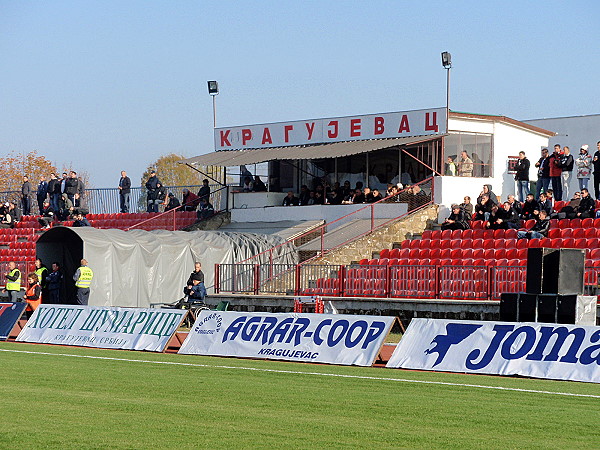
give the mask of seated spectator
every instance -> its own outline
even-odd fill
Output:
[[[50,204],[48,200],[43,201],[43,207],[41,213],[41,217],[38,218],[38,221],[43,229],[47,229],[50,228],[50,225],[54,219],[54,211]]]
[[[365,199],[365,203],[373,203],[373,199],[372,201],[373,195],[371,190],[369,187],[365,187],[363,191],[363,192]]]
[[[482,199],[483,195],[487,195],[489,199],[489,201],[493,204],[498,204],[498,199],[496,195],[492,190],[492,186],[489,184],[485,184],[483,187],[482,191],[478,197],[477,202],[477,204],[480,204]]]
[[[548,217],[549,217],[552,211],[552,204],[550,199],[548,199],[547,195],[544,193],[540,193],[540,198],[538,204],[538,208],[540,211],[542,210],[546,211]]]
[[[200,203],[200,197],[193,193],[188,190],[185,187],[182,191],[183,195],[182,202],[183,207],[182,210],[185,211],[195,211]]]
[[[11,214],[10,216],[9,208],[9,204],[7,201],[2,207],[0,211],[0,228],[12,228],[13,224],[13,220]]]
[[[70,214],[74,206],[73,205],[72,201],[71,201],[66,193],[63,193],[59,202],[60,209],[59,214],[59,220],[68,220]]]
[[[581,192],[575,192],[572,199],[564,206],[563,206],[559,212],[551,214],[551,219],[563,219],[567,218],[571,219],[577,217],[577,213],[581,200]]]
[[[463,203],[459,205],[464,212],[468,215],[469,219],[472,217],[474,211],[473,208],[473,203],[472,205],[470,196],[465,196],[463,200]]]
[[[536,219],[539,213],[539,203],[535,199],[533,194],[527,194],[523,207],[521,211],[521,216],[523,220]]]
[[[355,192],[353,197],[352,198],[352,203],[357,204],[366,202],[365,201],[365,197],[361,189],[355,189]]]
[[[478,199],[478,203],[475,206],[475,220],[487,221],[492,211],[492,206],[494,205],[491,201],[488,194],[484,194]]]
[[[348,199],[353,195],[353,191],[351,188],[350,182],[347,180],[343,183],[342,192],[343,200],[347,200]]]
[[[441,226],[442,230],[464,230],[470,228],[470,218],[464,210],[458,205],[454,204],[451,209],[452,211],[450,215],[444,222]]]
[[[548,231],[550,227],[550,220],[545,210],[541,210],[537,219],[535,224],[533,226],[530,231],[519,230],[517,234],[517,239],[531,239],[535,238],[537,239],[541,239],[547,236]]]
[[[202,220],[207,219],[213,216],[214,214],[214,209],[213,205],[209,203],[206,199],[201,199],[198,208],[197,214],[198,220]]]
[[[342,203],[343,198],[341,192],[342,191],[333,190],[328,200],[328,203],[334,205],[338,205]]]
[[[300,190],[299,199],[298,197],[299,203],[299,205],[302,206],[307,205],[310,199],[310,192],[307,186],[308,185],[302,185]]]
[[[594,217],[595,209],[595,201],[589,193],[588,189],[585,188],[581,190],[581,199],[578,207],[576,211],[576,218],[590,218]]]
[[[78,213],[73,217],[74,221],[72,226],[75,227],[90,227],[91,225],[85,216],[80,213]]]
[[[409,187],[404,191],[399,194],[399,201],[408,203],[408,210],[411,211],[423,205],[429,201],[428,196],[424,193],[419,185],[414,185]]]
[[[298,206],[299,204],[299,200],[294,194],[292,191],[289,191],[284,199],[283,198],[282,206]]]
[[[9,204],[8,210],[12,218],[13,222],[13,228],[15,223],[20,222],[22,218],[22,213],[20,209],[17,204],[13,201],[10,201]]]
[[[165,212],[175,209],[181,206],[179,201],[172,192],[169,192],[168,197],[168,201],[165,207]]]
[[[252,189],[253,192],[263,192],[267,191],[267,189],[263,181],[261,180],[259,175],[255,175],[255,176]]]
[[[508,195],[507,200],[513,210],[520,216],[522,212],[522,206],[521,202],[517,201],[514,195],[510,194],[512,195]]]
[[[488,222],[487,227],[494,230],[499,229],[518,229],[521,225],[521,221],[520,217],[507,201],[501,206],[494,206]]]
[[[326,204],[326,199],[324,195],[323,190],[318,190],[314,192],[314,204],[317,205],[322,205]]]
[[[244,181],[242,187],[244,192],[251,192],[253,189],[253,185],[252,180],[250,176],[246,176],[244,179]]]
[[[551,206],[551,211],[553,210],[555,202],[554,194],[552,189],[548,189],[545,194],[546,194],[546,198],[549,202]]]
[[[379,202],[377,201],[383,200],[383,196],[382,195],[377,188],[372,191],[372,203]]]

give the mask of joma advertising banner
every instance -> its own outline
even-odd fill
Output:
[[[288,314],[253,313],[202,311],[179,351],[182,354],[190,354],[258,358],[335,364],[368,366],[372,365],[395,319],[391,317],[292,313]]]
[[[9,302],[7,303],[0,303],[0,340],[5,340],[9,337],[12,330],[17,321],[19,320],[23,313],[25,309],[27,304],[23,302],[15,303]]]
[[[413,319],[386,367],[397,368],[507,375],[518,375],[541,378],[600,383],[600,327],[537,323],[522,323],[455,321],[428,319]]]
[[[186,310],[138,308],[105,307],[66,305],[42,305],[36,309],[16,340],[24,342],[57,344],[116,349],[155,351],[159,352],[163,350],[187,313]]]

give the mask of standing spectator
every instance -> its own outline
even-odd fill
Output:
[[[77,192],[82,199],[84,198],[85,194],[85,184],[81,176],[77,177]]]
[[[535,165],[538,169],[538,178],[536,186],[536,193],[535,198],[539,198],[541,192],[545,192],[548,190],[550,182],[550,170],[548,158],[548,148],[541,149],[541,157]]]
[[[47,277],[49,296],[49,301],[46,303],[56,304],[60,304],[61,302],[60,296],[62,284],[63,276],[60,271],[60,267],[58,262],[52,262],[52,271]]]
[[[571,181],[573,171],[574,163],[574,158],[570,153],[570,149],[568,146],[564,146],[563,150],[563,154],[561,158],[560,164],[562,171],[561,178],[562,176],[562,198],[569,199],[569,185]]]
[[[545,238],[547,234],[550,227],[550,220],[546,211],[543,210],[539,212],[539,216],[530,231],[524,231],[522,230],[518,231],[517,236],[518,239],[534,239],[532,238],[540,239]]]
[[[75,195],[78,191],[78,182],[77,175],[75,171],[70,171],[69,176],[65,181],[65,192],[71,202],[74,202]]]
[[[200,203],[200,198],[195,194],[190,191],[186,188],[182,189],[183,195],[182,201],[183,207],[183,211],[195,211]]]
[[[204,179],[202,182],[203,184],[199,191],[198,192],[198,196],[200,199],[205,198],[208,202],[209,200],[210,194],[210,190],[209,183],[208,179]]]
[[[23,182],[21,190],[21,197],[22,211],[24,215],[30,215],[31,202],[31,198],[32,188],[27,176],[23,176]]]
[[[61,192],[60,191],[60,182],[57,178],[57,176],[54,172],[50,174],[50,179],[48,182],[48,193],[51,206],[54,212],[58,211],[59,207],[59,201]]]
[[[244,179],[242,187],[243,188],[243,192],[252,192],[253,188],[253,185],[251,177],[247,176]]]
[[[447,159],[445,171],[445,175],[448,176],[456,176],[457,172],[457,168],[455,163],[451,156],[447,158]]]
[[[48,195],[48,184],[45,179],[45,176],[41,175],[40,177],[40,181],[37,187],[36,195],[38,206],[38,211],[42,212],[44,202],[46,199]]]
[[[471,219],[472,216],[474,211],[473,208],[473,203],[472,205],[470,196],[465,196],[463,200],[463,203],[459,205],[461,209],[463,209],[470,219]]]
[[[75,285],[77,289],[76,295],[77,303],[81,305],[87,305],[89,300],[90,291],[90,287],[93,277],[93,272],[88,266],[87,260],[83,259],[81,261],[81,265],[74,274],[73,279],[75,281]]]
[[[147,192],[147,212],[158,212],[157,191],[158,187],[157,186],[160,182],[154,170],[151,169],[150,176],[145,185]]]
[[[515,167],[516,170],[515,179],[517,183],[518,198],[520,202],[524,202],[526,197],[529,193],[529,176],[530,162],[525,156],[525,152],[520,150],[519,154],[519,158]]]
[[[50,225],[54,219],[54,211],[48,200],[46,200],[43,205],[41,212],[41,217],[38,218],[38,221],[42,227],[43,230],[50,228]]]
[[[8,294],[8,300],[11,302],[17,302],[21,287],[21,272],[16,268],[16,264],[11,260],[8,264],[8,270],[5,274],[6,279],[5,283],[5,287],[3,291]]]
[[[588,152],[588,145],[586,144],[581,147],[579,156],[575,161],[577,168],[577,176],[579,184],[579,189],[588,188],[588,184],[591,172],[591,161],[592,159]]]
[[[596,198],[600,198],[600,140],[597,143],[597,150],[594,154],[593,159],[593,166],[594,172],[593,170],[594,180],[594,190]]]
[[[452,207],[452,211],[450,215],[444,222],[441,226],[442,230],[465,230],[470,228],[470,217],[459,205],[455,204]]]
[[[461,159],[458,164],[458,172],[459,176],[464,177],[473,177],[473,161],[469,157],[466,151],[463,150],[461,153]]]
[[[282,206],[298,206],[299,202],[297,197],[295,197],[293,192],[289,191],[284,199],[283,198]]]
[[[168,194],[168,201],[165,207],[165,212],[176,209],[177,208],[181,206],[179,201],[174,195],[171,191]]]
[[[66,172],[63,172],[62,177],[62,178],[60,181],[60,192],[62,198],[62,194],[66,192],[66,182],[68,177]]]
[[[131,181],[127,175],[126,171],[121,171],[121,176],[118,187],[119,191],[120,205],[120,213],[129,213],[130,203]]]
[[[561,147],[558,143],[554,147],[554,151],[549,157],[549,173],[552,185],[555,200],[562,201],[562,175],[561,160],[562,156]]]

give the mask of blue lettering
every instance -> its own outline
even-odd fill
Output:
[[[368,327],[368,323],[363,320],[358,320],[351,325],[346,336],[345,343],[346,348],[352,348],[356,346],[362,339],[367,331]],[[360,328],[360,331],[357,337],[352,341],[352,333],[358,328]]]
[[[332,321],[331,319],[325,319],[319,323],[315,329],[314,333],[313,340],[315,344],[320,345],[323,343],[323,339],[320,336],[320,332],[323,327],[327,325],[331,325]]]
[[[241,338],[245,341],[251,341],[252,337],[260,325],[257,324],[261,322],[261,317],[254,316],[250,318],[245,324],[241,332]]]
[[[243,316],[237,318],[232,322],[224,333],[222,340],[224,342],[229,339],[234,340],[239,333],[244,323],[247,319],[247,316]],[[231,334],[230,338],[227,337]]]
[[[336,345],[341,341],[348,330],[349,326],[348,320],[340,319],[333,324],[330,331],[328,335],[327,345],[330,347],[334,347]],[[338,337],[334,337],[338,327],[342,329]]]
[[[306,318],[297,318],[285,342],[289,344],[294,338],[294,346],[299,345],[303,331],[310,325],[310,319]]]
[[[275,329],[272,333],[268,344],[272,344],[278,336],[277,342],[280,343],[284,340],[285,336],[289,329],[291,323],[295,320],[292,318],[287,318],[278,323]]]
[[[600,345],[592,345],[584,350],[581,354],[579,360],[581,364],[587,365],[591,364],[595,362],[596,364],[600,365]],[[593,343],[600,341],[600,330],[594,332],[590,338],[590,342]],[[592,356],[593,352],[597,352],[595,356]]]
[[[275,326],[277,322],[277,318],[268,316],[263,319],[263,322],[258,332],[252,341],[257,342],[262,335],[262,345],[266,344],[268,340],[268,335],[270,330]]]
[[[371,327],[368,332],[365,340],[361,348],[366,349],[370,343],[377,339],[382,334],[385,329],[386,325],[384,322],[379,321],[375,321],[371,323]]]
[[[545,326],[540,328],[541,337],[535,349],[526,359],[529,360],[541,361],[545,350],[551,338],[556,335],[556,339],[553,347],[549,354],[544,359],[544,361],[558,361],[559,352],[565,341],[569,336],[573,336],[573,342],[566,355],[561,358],[561,362],[575,363],[579,360],[576,355],[580,348],[585,338],[585,330],[581,328],[576,328],[570,331],[565,327],[551,327]]]
[[[501,351],[501,355],[503,358],[508,360],[521,358],[530,351],[534,344],[536,339],[536,330],[529,326],[522,326],[511,333],[511,334],[504,342]],[[525,340],[521,346],[522,347],[514,352],[516,353],[511,353],[512,347],[517,339],[523,332],[526,335]]]
[[[493,329],[496,334],[493,338],[486,352],[478,364],[473,362],[481,353],[480,349],[473,350],[467,357],[465,364],[468,369],[473,370],[478,370],[488,365],[491,361],[505,336],[514,329],[514,325],[495,325]]]

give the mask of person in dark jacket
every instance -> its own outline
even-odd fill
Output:
[[[22,211],[24,215],[29,215],[31,211],[30,212],[31,206],[31,198],[32,188],[27,176],[23,176],[23,182],[21,190],[21,195]]]
[[[475,206],[475,220],[479,220],[483,221],[487,221],[492,211],[493,203],[492,203],[488,194],[483,194],[480,198],[478,202]]]
[[[549,189],[550,181],[550,169],[548,156],[548,149],[544,148],[541,152],[541,158],[536,162],[535,167],[538,168],[538,178],[536,186],[536,193],[535,198],[539,198],[541,191],[545,192]]]
[[[534,195],[530,193],[527,196],[525,201],[521,212],[521,216],[523,220],[536,219],[539,213],[539,203],[535,200]]]
[[[554,147],[554,151],[549,157],[549,173],[554,193],[555,200],[562,201],[562,180],[561,178],[562,174],[561,159],[563,155],[560,144],[556,144]]]
[[[60,266],[58,262],[52,262],[52,272],[47,275],[48,288],[49,294],[49,300],[45,303],[58,304],[62,303],[60,297],[62,288],[63,276],[60,270]]]
[[[588,189],[585,188],[581,190],[581,200],[578,207],[576,211],[577,212],[576,217],[581,219],[586,218],[593,218],[595,213],[595,201],[589,193]]]
[[[157,201],[157,185],[161,183],[154,170],[151,169],[150,176],[145,184],[147,191],[147,212],[158,212],[158,205],[161,201]]]
[[[77,175],[75,171],[70,171],[69,176],[65,181],[65,193],[67,194],[70,201],[74,203],[74,195],[78,192],[79,182],[77,178]]]
[[[50,228],[50,225],[54,219],[54,210],[51,206],[49,201],[47,199],[42,206],[41,215],[38,219],[38,221],[42,227],[42,229],[46,229]]]
[[[520,150],[519,154],[519,158],[515,167],[516,172],[515,177],[517,184],[517,188],[518,198],[520,202],[524,202],[529,191],[529,178],[530,162],[525,156],[525,152]]]
[[[550,220],[545,210],[541,210],[538,218],[533,226],[530,231],[519,230],[517,234],[517,239],[531,239],[535,238],[540,239],[546,237],[550,226]]]
[[[481,199],[483,195],[487,195],[489,199],[489,201],[493,204],[498,204],[498,199],[497,195],[493,192],[492,187],[490,184],[485,184],[483,187],[482,191],[478,197],[477,202],[478,204],[481,203]]]
[[[206,199],[201,199],[198,208],[197,212],[197,216],[198,220],[202,220],[207,219],[213,216],[214,214],[214,209],[213,205],[209,203]]]
[[[252,190],[254,192],[263,192],[267,191],[267,189],[263,181],[261,180],[259,175],[256,175],[254,179]]]
[[[551,213],[552,209],[552,203],[551,201],[546,194],[542,193],[539,198],[538,207],[540,211],[542,210],[546,211],[547,216],[549,217]]]
[[[284,199],[283,198],[282,206],[298,206],[299,202],[297,197],[295,197],[293,192],[289,191]]]
[[[87,219],[83,214],[79,213],[74,215],[73,220],[74,218],[74,221],[72,226],[75,227],[91,227],[91,225]]]
[[[199,199],[204,198],[208,201],[209,201],[210,193],[209,181],[208,179],[204,179],[203,181],[203,185],[202,186],[198,192],[198,197],[201,198]]]
[[[57,178],[57,176],[54,172],[50,174],[50,179],[48,182],[48,194],[51,206],[54,212],[59,210],[59,201],[61,192],[60,191],[60,182]]]
[[[458,205],[455,203],[452,207],[452,211],[450,215],[444,222],[441,226],[442,230],[465,230],[470,228],[470,218],[466,212]]]
[[[120,203],[120,213],[129,213],[130,203],[131,181],[127,175],[126,171],[121,171],[121,176],[118,187],[119,191]]]
[[[518,213],[514,209],[508,201],[498,208],[497,214],[494,217],[494,221],[490,216],[490,224],[489,228],[494,229],[516,229],[520,228],[521,224],[521,219]]]
[[[565,199],[569,199],[569,187],[571,180],[573,172],[574,163],[574,159],[570,152],[569,146],[563,146],[563,153],[560,162],[560,166],[562,170],[562,197]]]
[[[514,195],[510,194],[507,198],[507,201],[514,210],[520,216],[522,212],[522,206],[521,202],[516,200]]]
[[[36,196],[37,201],[38,205],[38,211],[42,211],[44,203],[48,195],[48,184],[45,179],[44,175],[40,176],[40,181],[37,187]]]
[[[179,201],[172,192],[168,192],[168,201],[164,211],[166,212],[177,208],[181,205]]]

